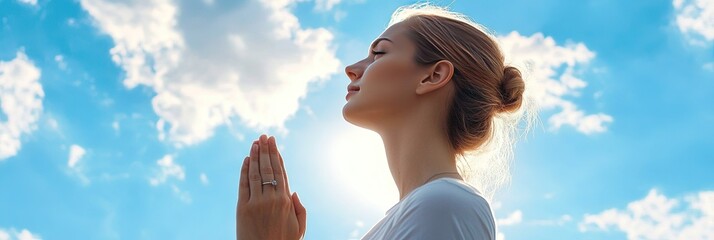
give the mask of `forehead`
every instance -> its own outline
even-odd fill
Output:
[[[394,24],[383,31],[383,32],[379,37],[375,39],[371,45],[372,48],[377,46],[378,43],[386,40],[390,40],[393,44],[398,45],[408,45],[409,43],[405,33],[409,30],[405,22],[400,22]]]

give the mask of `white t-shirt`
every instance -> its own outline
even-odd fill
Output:
[[[361,240],[386,239],[392,240],[411,239],[440,240],[461,239],[495,240],[496,228],[493,214],[489,203],[477,189],[462,180],[451,178],[438,178],[415,189],[386,212],[386,216],[374,226],[370,230]]]

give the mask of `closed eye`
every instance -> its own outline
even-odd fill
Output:
[[[385,54],[387,52],[382,52],[372,51],[372,54],[377,55],[381,54]]]

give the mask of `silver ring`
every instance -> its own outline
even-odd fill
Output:
[[[277,186],[277,181],[275,180],[271,180],[273,181],[263,182],[262,185],[263,185],[272,184],[270,185]]]

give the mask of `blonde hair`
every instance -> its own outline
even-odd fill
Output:
[[[510,181],[510,167],[513,156],[513,147],[516,141],[520,121],[525,116],[527,121],[525,127],[526,132],[535,116],[529,105],[530,101],[524,100],[525,84],[520,71],[516,67],[504,65],[504,57],[494,37],[483,27],[462,14],[450,11],[446,8],[432,5],[428,3],[419,3],[398,8],[392,15],[389,26],[403,21],[408,27],[407,35],[416,45],[415,61],[422,65],[429,65],[445,59],[453,63],[454,69],[452,81],[455,85],[453,99],[450,103],[446,128],[450,143],[456,151],[457,165],[460,174],[470,183],[479,189],[488,199],[492,199],[497,189]]]

